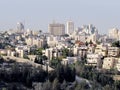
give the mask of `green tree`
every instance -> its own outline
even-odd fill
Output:
[[[41,55],[38,55],[35,59],[35,61],[34,62],[39,64],[43,64],[43,59]]]
[[[90,40],[89,44],[93,44],[92,40]]]
[[[61,62],[61,59],[59,58],[53,58],[50,62],[50,66],[54,68],[56,68],[58,64],[62,63]]]
[[[62,56],[65,58],[69,56],[72,56],[70,57],[74,56],[72,50],[70,50],[67,48],[63,48],[62,51]]]
[[[43,48],[39,48],[36,50],[36,54],[41,56],[42,54],[42,52]]]
[[[112,43],[112,46],[115,47],[120,47],[120,42],[118,41],[116,41]]]
[[[55,69],[54,71],[52,71],[48,73],[48,77],[50,82],[53,82],[56,77],[57,77]]]
[[[60,64],[58,64],[56,70],[57,78],[60,83],[63,83],[64,79],[64,70],[62,65]]]
[[[87,47],[89,43],[86,41],[85,44]]]
[[[73,69],[69,67],[68,63],[64,68],[64,77],[67,82],[71,82],[75,81],[75,77],[76,73],[74,67]]]
[[[114,84],[114,88],[118,90],[120,90],[120,81],[115,81]]]
[[[43,55],[42,58],[43,60],[47,60],[48,59],[47,56]]]

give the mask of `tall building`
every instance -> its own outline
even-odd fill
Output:
[[[50,34],[53,35],[64,35],[65,33],[65,25],[64,24],[56,23],[51,23],[53,24],[49,24],[48,29]]]
[[[109,32],[109,38],[115,39],[118,40],[119,39],[119,35],[117,34],[119,34],[119,30],[116,28],[112,28],[114,29],[110,29]]]
[[[87,34],[91,34],[89,35],[94,34],[96,34],[94,33],[98,34],[98,31],[96,27],[91,24],[87,25],[84,25],[81,27],[82,31],[86,33]]]
[[[72,21],[68,21],[67,24],[67,34],[72,34],[74,31],[74,23]]]
[[[20,22],[18,22],[17,25],[17,31],[19,32],[23,32],[24,30],[24,24]]]

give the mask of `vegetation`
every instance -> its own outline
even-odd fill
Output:
[[[95,67],[91,66],[86,66],[80,62],[77,62],[75,66],[76,72],[76,74],[80,77],[87,79],[93,82],[93,84],[94,82],[93,87],[97,84],[99,84],[103,90],[115,90],[113,89],[117,90],[120,90],[120,86],[119,88],[120,84],[120,81],[114,81],[113,79],[109,74],[97,71]],[[110,88],[111,89],[106,89],[106,88]]]
[[[74,56],[72,52],[67,48],[63,48],[65,49],[62,49],[62,56],[65,58],[69,56],[69,57],[72,56],[70,57]]]
[[[47,61],[47,57],[44,55],[38,55],[35,59],[35,61],[34,62],[39,64],[43,64],[41,65],[46,64],[43,62]]]
[[[93,44],[92,40],[90,40],[89,44]]]
[[[38,68],[34,68],[34,69],[30,67],[28,66],[30,65],[25,64],[21,67],[22,66],[18,66],[20,65],[16,63],[11,67],[10,66],[11,70],[9,72],[5,70],[4,69],[0,71],[0,80],[7,82],[6,81],[9,83],[13,83],[16,82],[21,83],[26,86],[31,88],[32,86],[32,82],[44,82],[46,80],[47,74],[47,73],[40,68],[36,69]]]
[[[55,69],[56,67],[57,69],[57,65],[61,63],[61,58],[53,58],[50,62],[50,66]]]
[[[98,40],[96,40],[96,43],[99,45],[102,43]]]
[[[22,83],[23,86],[22,85],[21,89],[24,90],[22,87],[34,88],[33,87],[33,82],[42,83],[43,83],[42,90],[61,90],[61,86],[63,82],[74,82],[75,80],[75,68],[72,68],[68,65],[64,66],[59,63],[58,63],[56,67],[53,71],[49,72],[45,71],[40,67],[36,68],[31,65],[25,63],[25,64],[15,62],[11,61],[9,61],[5,62],[1,57],[1,64],[5,63],[9,63],[8,66],[0,69],[0,80],[6,83],[12,83],[17,87],[15,87],[12,85],[11,85],[8,87],[12,89],[11,90],[15,89],[17,90]],[[7,69],[8,67],[9,69],[9,70]],[[46,88],[49,87],[48,89]],[[52,89],[49,89],[50,88]]]
[[[120,41],[116,41],[112,43],[112,46],[115,47],[120,47]]]
[[[61,58],[57,57],[57,58],[54,57],[50,62],[50,66],[55,69],[54,70],[50,72],[45,71],[40,67],[36,68],[31,66],[27,64],[23,64],[22,66],[17,63],[13,61],[5,62],[7,63],[13,63],[15,64],[11,66],[9,71],[6,70],[8,69],[0,69],[0,80],[4,82],[11,83],[20,83],[25,86],[31,88],[33,88],[32,83],[35,82],[42,83],[42,87],[41,85],[42,90],[97,90],[98,88],[102,90],[120,90],[120,81],[114,81],[112,77],[107,73],[99,72],[101,71],[96,70],[96,67],[91,66],[87,66],[85,65],[86,61],[86,57],[83,57],[81,61],[78,61],[74,66],[73,64],[71,68],[71,66],[67,64],[68,65],[61,65]],[[47,59],[47,57],[43,55],[42,54],[42,49],[40,48],[34,53],[37,53],[38,57],[35,60],[36,63],[40,64],[44,64],[44,63]],[[75,82],[75,79],[76,75],[82,78],[84,78],[92,82],[92,87],[88,87],[90,86],[85,82],[80,82],[82,83]],[[69,55],[70,54],[68,48],[67,50],[66,48],[62,50],[63,54],[65,57]],[[3,58],[0,58],[0,64],[2,64],[6,61],[3,60]],[[73,85],[69,85],[69,83],[73,83],[74,81],[74,84]],[[11,87],[12,89],[16,87]]]
[[[87,46],[90,44],[86,41],[85,44]]]
[[[35,48],[31,50],[30,49],[30,54],[37,55],[42,55],[42,52],[43,48],[38,48],[37,50],[35,45]]]
[[[61,84],[64,80],[67,82],[73,82],[75,79],[75,69],[73,68],[74,69],[70,68],[71,67],[67,65],[65,66],[60,65],[62,64],[58,64],[56,70],[55,68],[56,75],[53,76],[57,76],[56,77]]]

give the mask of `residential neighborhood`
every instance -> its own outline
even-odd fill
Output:
[[[120,90],[120,10],[120,0],[1,0],[0,5],[0,90]]]
[[[70,66],[74,66],[78,63],[80,63],[85,66],[88,67],[93,67],[97,72],[101,73],[105,72],[112,73],[114,74],[107,74],[115,78],[115,74],[118,75],[117,80],[120,73],[120,50],[119,37],[115,37],[119,34],[120,31],[117,29],[111,29],[109,35],[105,35],[108,37],[106,38],[102,35],[99,34],[99,32],[96,27],[91,24],[89,25],[85,25],[81,26],[78,30],[74,30],[74,22],[70,21],[72,22],[67,22],[67,33],[65,33],[65,26],[64,24],[56,23],[51,23],[48,28],[48,33],[42,32],[42,30],[37,31],[29,30],[31,29],[24,30],[24,25],[20,22],[18,25],[16,30],[10,30],[0,33],[0,56],[6,61],[12,60],[18,63],[26,63],[33,66],[30,67],[42,67],[43,70],[50,72],[55,70],[59,63],[64,66],[68,65]],[[1,64],[1,68],[2,67],[6,68],[7,66]],[[104,42],[108,40],[111,40],[111,42]],[[74,32],[72,32],[68,31],[70,30]],[[11,68],[7,69],[9,71],[10,69]]]

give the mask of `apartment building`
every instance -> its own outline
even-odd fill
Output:
[[[87,54],[87,64],[90,65],[94,66],[101,67],[102,63],[101,57],[103,57],[101,55],[97,54]]]
[[[59,35],[64,35],[65,33],[65,25],[64,24],[56,23],[51,23],[53,24],[49,24],[48,29],[48,30],[51,35],[56,35],[54,36]]]
[[[102,45],[97,45],[95,49],[95,53],[98,54],[105,56],[107,56],[107,50],[108,50],[107,46],[105,46],[101,44]]]
[[[31,36],[33,37],[29,37],[25,39],[26,44],[30,46],[34,46],[35,45],[39,48],[44,46],[46,42],[45,39],[38,37]]]
[[[116,61],[115,57],[106,57],[105,59],[104,57],[102,68],[105,69],[113,69],[115,65],[115,59]]]
[[[120,54],[119,49],[118,47],[117,47],[108,47],[108,56],[116,57],[119,56],[119,52]]]

